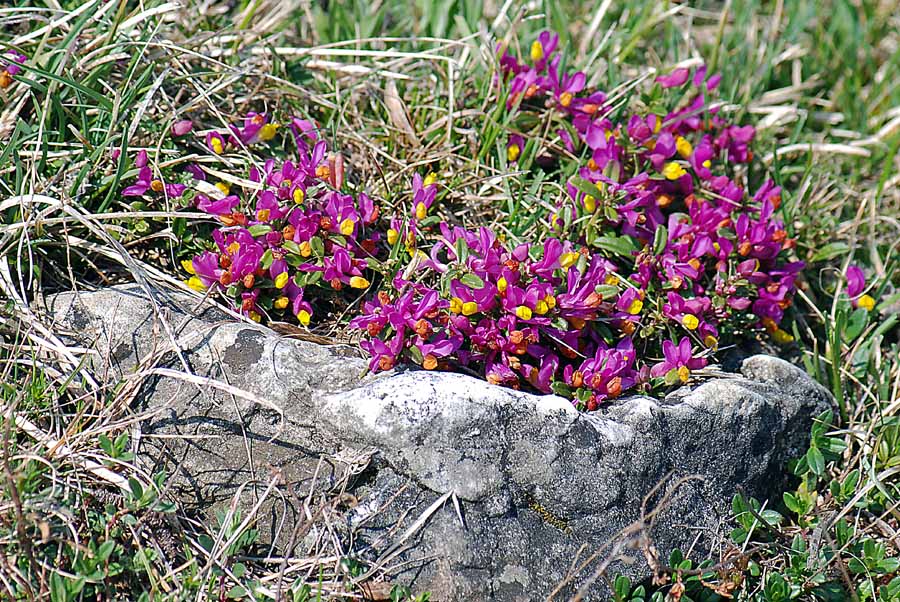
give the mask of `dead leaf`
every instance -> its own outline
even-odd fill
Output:
[[[398,92],[396,84],[393,79],[388,79],[384,91],[384,101],[392,124],[406,135],[410,142],[414,146],[418,148],[421,144],[411,123],[404,103]]]

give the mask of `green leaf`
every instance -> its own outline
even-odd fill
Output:
[[[482,288],[486,285],[483,280],[475,274],[470,272],[462,275],[459,280],[462,284],[470,288],[477,290]]]
[[[143,496],[144,491],[141,484],[138,480],[133,477],[128,479],[130,489],[134,498],[140,500]]]
[[[272,264],[274,260],[274,257],[272,253],[271,249],[267,249],[262,256],[260,264],[262,268],[267,270]]]
[[[863,331],[867,325],[868,322],[869,312],[863,308],[856,308],[850,315],[844,329],[845,340],[849,342],[857,338]]]
[[[817,251],[810,260],[811,263],[828,260],[845,254],[849,250],[849,246],[843,242],[835,242],[827,244]]]
[[[658,255],[663,253],[668,241],[668,232],[666,226],[659,225],[656,230],[654,237],[654,252]]]
[[[803,507],[795,496],[790,493],[786,492],[783,495],[783,499],[786,507],[793,512],[799,515],[803,513]]]
[[[822,475],[825,471],[825,460],[823,455],[819,449],[815,447],[811,447],[807,453],[806,458],[810,468],[816,475]]]
[[[256,224],[248,228],[249,233],[255,238],[271,232],[272,228],[268,225],[264,224]]]
[[[594,245],[602,249],[624,257],[631,257],[633,252],[639,249],[632,238],[627,236],[620,236],[604,235],[594,240]]]
[[[611,285],[604,284],[602,285],[598,285],[593,289],[597,294],[601,295],[604,300],[610,300],[614,298],[618,295],[619,291],[618,287]]]
[[[324,256],[324,244],[320,237],[315,236],[310,239],[310,245],[313,251],[318,258]]]

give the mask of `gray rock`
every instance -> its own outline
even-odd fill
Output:
[[[625,554],[635,557],[658,551],[663,559],[674,546],[706,553],[718,547],[732,496],[739,488],[764,500],[784,483],[786,461],[804,451],[813,417],[831,406],[829,394],[796,367],[774,357],[754,356],[743,362],[742,375],[716,379],[660,400],[631,396],[592,414],[580,414],[563,398],[510,391],[464,375],[410,371],[360,381],[366,363],[347,348],[328,348],[279,336],[264,328],[230,322],[212,309],[198,315],[190,298],[173,294],[164,306],[195,374],[216,378],[247,393],[240,398],[161,373],[144,382],[135,407],[149,412],[141,433],[141,455],[174,472],[173,490],[182,500],[204,512],[223,505],[250,482],[265,488],[274,469],[283,477],[279,503],[266,507],[265,539],[283,550],[294,542],[287,536],[301,495],[317,487],[324,491],[348,484],[359,503],[343,512],[342,532],[373,570],[412,583],[417,591],[431,590],[434,600],[542,600],[566,579],[555,599],[566,599],[606,562]],[[73,336],[98,348],[94,366],[119,378],[156,364],[143,361],[153,350],[166,348],[166,339],[143,295],[133,288],[117,287],[89,293],[57,295],[48,302],[54,317],[75,327]],[[650,574],[643,561],[614,567],[640,578]],[[607,588],[600,581],[587,588],[587,599],[606,599]],[[158,356],[159,365],[180,365],[170,352]],[[361,459],[374,452],[371,467],[360,475]]]

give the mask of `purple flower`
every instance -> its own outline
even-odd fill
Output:
[[[135,161],[135,166],[140,168],[137,180],[131,185],[122,190],[122,196],[141,196],[150,191],[158,193],[164,193],[167,198],[177,198],[181,196],[186,188],[186,186],[181,184],[168,184],[158,179],[154,178],[151,168],[147,165],[148,161],[146,150],[140,150]]]
[[[656,81],[661,84],[663,88],[671,88],[680,86],[687,82],[690,76],[690,69],[686,68],[679,68],[666,75],[657,77]]]
[[[240,201],[239,197],[232,195],[219,199],[211,199],[205,195],[199,194],[194,199],[197,209],[206,213],[213,215],[228,215],[232,213]]]
[[[183,136],[192,131],[193,127],[193,124],[191,120],[181,120],[172,125],[172,135],[177,137],[178,136]]]
[[[673,382],[687,383],[690,377],[691,371],[700,369],[706,366],[707,359],[693,356],[690,339],[684,336],[677,345],[669,340],[664,341],[662,347],[665,360],[656,364],[651,369],[651,375],[655,377],[665,377]]]
[[[14,50],[8,50],[0,56],[0,88],[8,88],[13,82],[12,77],[20,73],[22,69],[20,65],[26,61],[26,56]]]
[[[861,268],[855,265],[849,265],[846,271],[847,287],[847,293],[851,300],[853,307],[861,307],[869,311],[873,311],[875,304],[875,299],[869,295],[864,293],[866,286],[865,276]]]

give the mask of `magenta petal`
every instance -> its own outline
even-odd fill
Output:
[[[134,163],[135,167],[144,168],[148,163],[148,156],[146,150],[140,150],[137,155]]]
[[[849,265],[846,271],[847,285],[847,293],[851,298],[859,296],[865,288],[865,277],[862,269],[855,265]]]
[[[175,136],[182,136],[188,133],[193,130],[193,125],[192,121],[188,120],[182,120],[175,123],[172,127],[172,134]]]
[[[144,184],[136,184],[131,186],[126,187],[122,192],[122,196],[140,196],[144,194],[148,189],[150,185]]]
[[[690,70],[686,68],[679,68],[667,75],[658,77],[655,80],[665,88],[669,88],[681,86],[687,81],[690,75]]]

